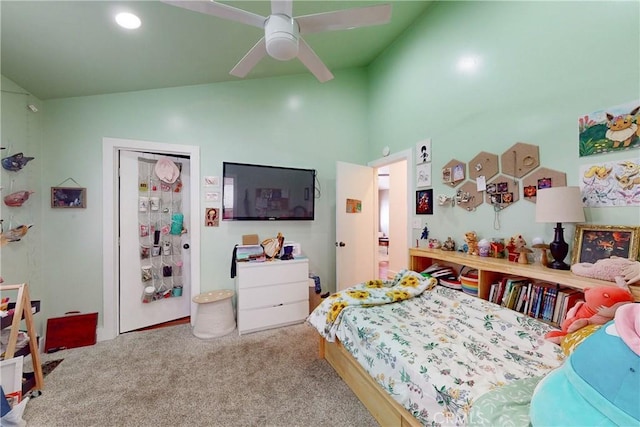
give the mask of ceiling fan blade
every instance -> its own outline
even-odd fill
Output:
[[[354,8],[344,10],[300,16],[295,18],[299,25],[300,30],[300,34],[318,33],[318,32],[342,30],[388,23],[391,17],[391,4],[382,4],[373,6]]]
[[[231,75],[242,78],[246,76],[257,64],[267,53],[266,48],[265,38],[263,36],[247,53],[235,66],[230,72]]]
[[[283,14],[289,17],[292,17],[292,10],[293,4],[292,0],[271,0],[271,14]]]
[[[163,3],[193,11],[210,15],[253,26],[259,28],[264,28],[265,17],[237,8],[209,0],[201,1],[164,0],[162,0]]]
[[[330,71],[308,44],[300,37],[299,40],[299,47],[298,58],[311,72],[321,83],[323,83],[334,78],[333,74]]]

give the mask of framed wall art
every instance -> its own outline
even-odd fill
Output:
[[[416,166],[416,187],[428,187],[432,185],[431,176],[431,163],[423,163]]]
[[[420,190],[416,191],[416,214],[424,214],[433,215],[433,189],[427,189],[425,190]]]
[[[572,264],[583,262],[591,263],[614,256],[637,260],[640,243],[640,227],[632,226],[620,226],[598,225],[578,224],[576,228],[573,247]]]
[[[51,187],[51,208],[86,208],[86,188],[78,187]]]
[[[419,164],[429,162],[431,161],[431,139],[426,139],[417,143],[416,144],[416,163]]]

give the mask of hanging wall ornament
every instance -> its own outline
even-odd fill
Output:
[[[22,206],[22,204],[28,200],[30,195],[34,193],[33,191],[22,190],[24,191],[13,192],[15,193],[10,194],[4,198],[4,202],[6,206],[13,207],[18,207]]]
[[[0,246],[4,246],[9,243],[19,241],[26,235],[28,231],[33,225],[32,223],[27,225],[21,225],[0,234]]]
[[[18,171],[22,169],[27,163],[36,157],[28,157],[23,155],[23,153],[18,153],[11,156],[2,159],[2,164],[3,168],[9,171]]]

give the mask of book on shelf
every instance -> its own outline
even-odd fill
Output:
[[[530,304],[526,312],[529,316],[551,322],[552,320],[552,315],[556,303],[558,290],[558,285],[553,283],[543,282],[537,282],[532,285],[532,292],[530,300]]]
[[[521,285],[527,283],[529,279],[519,276],[505,276],[501,281],[501,285],[504,284],[503,289],[502,295],[499,295],[499,300],[501,305],[509,308],[513,308],[514,301],[512,300],[515,298],[514,293]]]
[[[565,319],[568,311],[579,301],[584,299],[584,294],[582,291],[575,289],[567,289],[561,293],[563,293],[562,305],[559,314],[557,323],[562,323]]]

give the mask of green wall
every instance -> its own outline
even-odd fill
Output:
[[[242,234],[257,233],[264,239],[281,231],[288,239],[300,242],[310,259],[312,269],[320,275],[325,289],[335,289],[335,162],[339,160],[363,164],[381,157],[382,146],[390,146],[392,153],[412,147],[427,136],[433,139],[434,194],[451,194],[453,190],[438,182],[440,168],[453,157],[466,162],[482,150],[500,154],[517,141],[539,145],[542,166],[566,172],[569,185],[577,185],[579,165],[639,156],[637,151],[579,159],[577,152],[577,119],[580,115],[640,98],[640,4],[636,2],[437,2],[369,69],[337,70],[335,80],[321,85],[310,75],[254,80],[37,102],[41,112],[27,116],[25,95],[2,94],[2,144],[7,145],[7,136],[38,158],[21,177],[37,191],[17,219],[36,224],[24,242],[2,248],[2,274],[7,282],[30,281],[36,297],[46,300],[43,318],[61,315],[68,310],[102,311],[102,137],[109,137],[201,146],[201,175],[221,175],[223,160],[314,168],[318,170],[321,195],[317,202],[316,221],[299,223],[222,222],[219,228],[202,228],[202,290],[233,287],[229,274],[232,247]],[[535,224],[532,203],[521,201],[496,215],[486,203],[473,212],[437,206],[434,215],[425,217],[433,237],[444,238],[450,235],[460,241],[463,231],[474,229],[483,237],[506,236],[518,233],[552,239],[552,225]],[[49,189],[70,177],[88,190],[88,209],[70,211],[49,209]],[[636,225],[640,222],[639,208],[587,209],[587,222]],[[459,55],[473,53],[482,58],[477,74],[459,74],[454,67]],[[2,89],[27,90],[3,78]],[[2,171],[2,185],[7,188],[8,173]],[[7,207],[2,207],[2,217],[7,219]]]
[[[218,228],[202,228],[201,290],[233,288],[230,270],[232,250],[244,234],[257,233],[263,239],[282,232],[287,239],[299,242],[310,260],[310,267],[318,273],[327,288],[334,288],[334,271],[335,163],[337,158],[358,163],[366,162],[367,96],[367,78],[364,69],[337,73],[337,78],[329,84],[320,84],[310,75],[265,80],[250,80],[227,83],[45,101],[46,117],[43,155],[48,161],[42,177],[43,190],[69,177],[88,188],[87,209],[73,211],[44,209],[43,220],[50,226],[43,230],[43,252],[52,255],[44,258],[43,267],[56,290],[67,297],[51,302],[52,313],[58,314],[69,310],[102,311],[102,137],[109,137],[201,146],[201,175],[221,176],[223,161],[232,161],[317,169],[321,192],[316,202],[316,220],[296,222],[237,222],[221,221]],[[201,204],[205,206],[203,190]]]
[[[499,155],[518,141],[538,145],[542,166],[566,173],[568,185],[579,185],[579,165],[639,157],[638,151],[578,158],[578,117],[590,112],[640,99],[640,2],[435,2],[414,26],[370,68],[370,157],[379,158],[383,146],[389,146],[392,152],[414,147],[417,142],[432,137],[432,170],[434,194],[452,194],[456,191],[440,181],[442,167],[452,159],[467,162],[484,150]],[[492,207],[485,203],[472,213],[459,208],[435,206],[434,216],[422,216],[435,238],[444,239],[449,235],[462,244],[464,231],[474,230],[482,237],[507,237],[522,233],[528,241],[535,236],[543,236],[548,243],[553,237],[553,224],[535,224],[535,205],[522,199],[496,215]],[[640,207],[584,209],[589,223],[625,225],[640,225]],[[462,55],[478,55],[479,67],[475,74],[460,73],[455,66]],[[565,239],[573,238],[573,226],[565,229]],[[419,237],[419,230],[414,230],[414,240]]]

